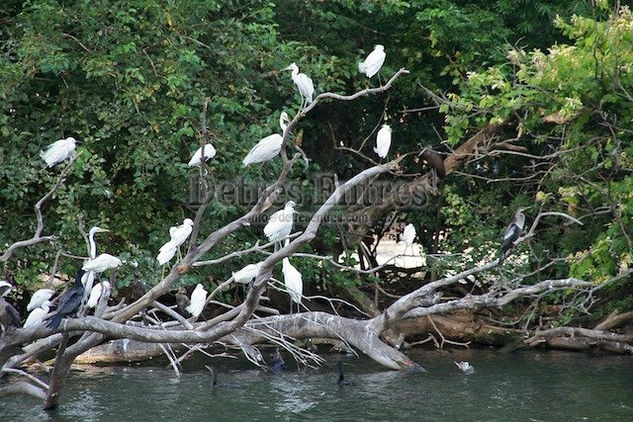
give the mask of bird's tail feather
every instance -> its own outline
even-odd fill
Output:
[[[58,315],[55,315],[47,325],[47,327],[53,329],[57,329],[60,324],[62,317]]]

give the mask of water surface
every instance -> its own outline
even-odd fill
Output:
[[[434,351],[409,351],[409,355],[430,372],[419,374],[405,374],[386,370],[365,358],[344,357],[346,377],[355,382],[354,386],[339,387],[337,383],[336,355],[327,355],[328,363],[319,369],[291,369],[277,375],[253,369],[242,361],[215,360],[213,364],[219,372],[219,383],[231,385],[213,389],[210,374],[204,367],[210,361],[201,359],[186,362],[184,372],[179,379],[163,362],[154,361],[154,366],[85,367],[83,371],[74,371],[68,379],[60,409],[51,413],[41,411],[41,401],[25,396],[4,397],[0,403],[0,421],[36,421],[57,420],[80,421],[160,420],[179,421],[230,421],[243,420],[266,421],[393,421],[397,420],[502,421],[517,420],[528,421],[588,420],[633,421],[633,358],[629,356],[591,356],[584,354],[557,352],[523,352],[507,355],[492,351],[469,350],[456,352]],[[452,363],[466,359],[474,365],[476,373],[467,377]]]

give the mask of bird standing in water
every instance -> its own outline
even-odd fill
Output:
[[[78,311],[81,304],[84,292],[84,287],[82,281],[82,277],[86,270],[80,269],[76,273],[74,286],[62,294],[59,301],[56,314],[47,325],[50,329],[57,329],[62,319],[72,315]]]
[[[343,363],[341,358],[339,358],[337,363],[339,376],[338,379],[338,385],[341,386],[345,386],[354,385],[354,381],[345,380],[343,370]]]

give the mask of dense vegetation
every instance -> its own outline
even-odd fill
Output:
[[[279,112],[297,113],[298,99],[288,72],[279,71],[294,61],[314,80],[317,91],[352,92],[369,84],[357,71],[357,63],[378,43],[385,45],[387,57],[382,80],[404,66],[410,71],[387,95],[318,108],[300,127],[301,145],[311,161],[307,169],[297,165],[289,177],[308,191],[314,174],[327,171],[345,179],[369,165],[361,156],[335,147],[359,148],[381,121],[389,122],[395,132],[391,155],[419,152],[423,146],[441,144],[447,154],[483,128],[503,122],[445,182],[441,193],[423,210],[398,210],[398,218],[415,223],[425,251],[470,252],[464,259],[428,260],[428,275],[467,267],[496,253],[503,231],[517,207],[537,204],[526,212],[529,222],[540,209],[564,212],[582,221],[583,227],[546,219],[530,242],[520,247],[527,257],[494,276],[506,280],[575,277],[599,283],[626,273],[632,261],[633,207],[632,148],[633,94],[633,14],[624,6],[615,11],[607,1],[453,1],[447,0],[399,1],[194,1],[162,2],[150,0],[108,1],[7,1],[0,12],[0,251],[10,244],[31,235],[36,225],[32,207],[52,185],[59,171],[45,169],[38,155],[45,146],[68,135],[83,141],[72,172],[45,211],[45,232],[57,235],[57,240],[22,249],[0,268],[0,277],[21,285],[22,293],[34,288],[38,274],[50,271],[57,249],[85,256],[85,245],[79,230],[97,224],[114,230],[101,247],[139,265],[120,269],[119,288],[140,277],[149,287],[160,280],[155,254],[166,239],[168,227],[193,214],[188,181],[196,174],[185,165],[199,144],[200,116],[205,98],[210,98],[207,121],[218,155],[209,162],[209,178],[216,184],[241,178],[248,187],[273,178],[282,166],[277,159],[263,166],[241,167],[241,160],[257,140],[276,131]],[[213,200],[207,211],[200,231],[208,232],[245,213],[248,204]],[[329,266],[298,259],[307,284],[331,284],[335,290],[348,282]],[[216,257],[252,244],[261,237],[261,226],[237,232],[210,253]],[[229,266],[205,267],[186,274],[180,283],[192,285],[209,276],[222,281],[246,262],[233,261]],[[605,311],[633,309],[628,276],[613,285]],[[338,229],[330,225],[312,245],[318,252],[344,249]],[[403,161],[404,174],[421,173],[415,154]],[[63,260],[61,269],[72,274],[77,261]],[[373,231],[380,234],[384,219],[375,220]],[[362,151],[373,158],[370,139]],[[369,276],[356,282],[372,282],[380,277]]]

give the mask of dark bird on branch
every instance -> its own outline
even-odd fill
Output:
[[[517,210],[513,222],[507,227],[504,235],[498,264],[496,265],[501,265],[507,254],[514,246],[514,242],[518,239],[522,232],[525,224],[525,216],[522,211],[526,208]]]
[[[433,176],[432,184],[434,188],[441,184],[442,180],[446,177],[446,172],[443,158],[439,153],[428,147],[426,147],[422,152],[422,156],[424,160],[428,163],[432,170]]]
[[[20,327],[20,316],[18,312],[4,297],[0,296],[0,322],[4,332],[9,326]]]
[[[338,362],[338,374],[339,372],[338,385],[341,386],[349,386],[354,385],[354,381],[345,380],[344,378],[343,367],[343,363],[341,359],[339,357]]]
[[[179,312],[181,315],[188,316],[190,315],[186,308],[190,306],[190,300],[185,287],[180,286],[176,294],[176,301]]]
[[[82,278],[85,273],[84,269],[79,269],[76,274],[74,286],[62,294],[59,301],[56,313],[47,326],[52,329],[57,329],[60,323],[63,318],[74,314],[79,310],[84,294],[84,287],[82,282]]]

